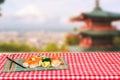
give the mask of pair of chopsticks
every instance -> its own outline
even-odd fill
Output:
[[[19,66],[23,68],[27,68],[23,66],[12,59],[11,60],[8,56],[7,59],[11,61],[11,63],[9,69],[10,70],[12,66],[12,63],[14,63]],[[12,56],[12,58],[13,58],[13,57]]]
[[[12,64],[14,62],[11,61],[10,65],[9,70],[11,70]],[[13,54],[12,59],[14,59],[14,55]]]

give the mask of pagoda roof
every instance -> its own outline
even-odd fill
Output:
[[[104,11],[100,9],[96,9],[91,12],[87,13],[82,13],[82,15],[90,17],[96,17],[107,18],[120,19],[120,14],[116,13],[115,13]]]
[[[84,20],[88,18],[105,18],[113,20],[120,20],[120,13],[115,13],[102,10],[99,5],[99,0],[96,0],[96,5],[94,9],[92,10],[94,11],[88,12],[83,13],[79,16],[71,19],[71,21],[79,21]]]
[[[114,36],[120,36],[120,31],[103,31],[93,30],[89,30],[87,31],[80,31],[80,34],[92,36],[109,36],[107,35]]]
[[[105,31],[93,30],[80,30],[76,31],[72,31],[68,33],[75,35],[81,34],[91,36],[104,36],[102,35],[107,36],[109,35],[114,36],[120,36],[120,30],[109,31]]]

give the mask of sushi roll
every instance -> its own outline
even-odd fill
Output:
[[[47,68],[49,68],[51,66],[51,62],[50,58],[42,58],[42,65],[41,63],[42,67]]]

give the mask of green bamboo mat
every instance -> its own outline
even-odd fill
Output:
[[[66,63],[64,58],[61,58],[61,59],[64,63],[64,65],[60,65],[59,67],[52,67],[52,66],[48,68],[39,67],[33,68],[23,68],[13,63],[10,71],[9,69],[11,61],[7,60],[5,65],[4,66],[3,70],[1,71],[4,72],[16,72],[27,71],[31,71],[44,70],[55,70],[68,69],[68,67],[67,63]],[[19,60],[14,60],[17,62],[21,64],[22,66],[22,60],[24,59],[17,59]]]

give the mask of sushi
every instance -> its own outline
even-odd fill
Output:
[[[32,56],[30,57],[26,58],[28,59],[23,60],[23,66],[26,67],[34,68],[38,66],[41,66],[40,61],[41,63],[42,59],[41,57]]]
[[[53,67],[55,67],[60,66],[62,62],[60,58],[61,57],[56,56],[52,56],[54,57],[51,57],[51,63]]]
[[[41,57],[37,57],[38,66],[41,66],[42,62],[42,58]]]
[[[29,67],[29,60],[24,60],[22,65],[25,67]]]
[[[38,62],[36,61],[30,61],[29,63],[29,67],[32,68],[36,68],[38,66]]]
[[[62,65],[63,63],[61,60],[61,58],[57,56],[54,56],[50,58],[46,57],[42,57],[33,56],[29,57],[27,59],[23,60],[23,65],[24,67],[35,68],[39,66],[40,67],[48,68],[52,66],[52,67],[56,67]]]
[[[42,58],[42,67],[47,68],[49,68],[51,66],[51,62],[50,58]]]

